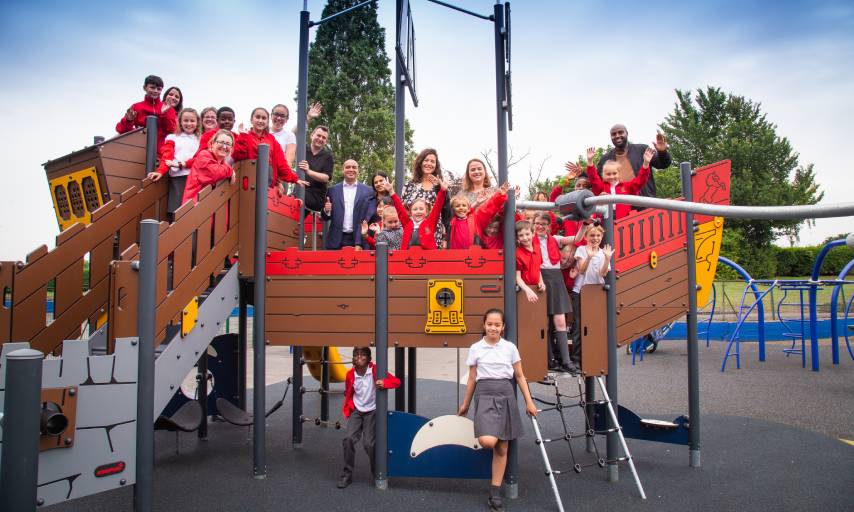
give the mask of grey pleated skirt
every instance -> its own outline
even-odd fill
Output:
[[[546,288],[547,306],[547,313],[550,315],[565,314],[572,311],[569,295],[560,269],[541,269],[541,271]]]
[[[473,400],[474,422],[474,431],[476,437],[487,435],[494,436],[501,440],[511,440],[520,437],[523,433],[521,418],[513,390],[512,381],[505,379],[482,379],[477,381]]]
[[[182,204],[182,199],[187,179],[187,175],[183,176],[168,176],[169,182],[167,205],[167,213],[174,213]]]

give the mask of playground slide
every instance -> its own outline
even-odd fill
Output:
[[[341,356],[336,347],[328,347],[328,359],[330,371],[330,382],[344,382],[348,368],[342,362]],[[321,364],[317,361],[321,361],[323,347],[304,347],[304,357],[306,361],[313,361],[307,363],[311,376],[320,382],[321,379]]]

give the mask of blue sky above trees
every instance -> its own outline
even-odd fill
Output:
[[[761,2],[757,1],[607,3],[591,1],[513,1],[513,71],[515,130],[509,136],[514,155],[529,155],[511,169],[511,179],[525,186],[529,169],[543,168],[543,176],[558,175],[565,160],[575,158],[589,145],[606,145],[608,128],[617,121],[626,124],[632,141],[648,143],[676,100],[674,89],[695,89],[713,85],[760,103],[781,136],[789,137],[803,164],[814,163],[827,202],[851,201],[848,123],[854,116],[854,66],[854,5],[844,1]],[[112,135],[116,122],[128,105],[140,99],[142,78],[152,72],[184,90],[186,106],[231,105],[245,122],[252,107],[283,102],[295,108],[299,0],[236,3],[223,1],[150,2],[26,2],[14,0],[0,6],[0,73],[4,78],[0,134],[8,147],[0,205],[0,259],[20,259],[41,243],[51,246],[57,228],[41,163],[90,144],[93,135]],[[420,107],[406,106],[417,150],[428,145],[437,148],[444,167],[458,171],[469,158],[496,147],[492,24],[419,0],[411,1],[416,32]],[[847,231],[850,220],[821,220],[801,233],[801,243],[817,243],[830,234]],[[380,0],[380,23],[386,28],[388,55],[393,55],[394,0]],[[457,4],[482,13],[492,12],[491,0],[456,0]],[[319,17],[325,1],[308,0],[313,20]]]

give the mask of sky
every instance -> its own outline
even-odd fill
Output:
[[[607,146],[609,126],[619,122],[627,125],[631,142],[651,143],[657,127],[674,108],[676,89],[693,90],[711,85],[759,102],[780,136],[788,137],[803,164],[814,163],[825,204],[850,201],[848,127],[854,116],[854,3],[843,1],[761,2],[756,0],[689,2],[665,2],[519,0],[512,2],[512,55],[514,127],[508,138],[513,158],[526,157],[510,169],[510,181],[525,186],[530,171],[546,177],[562,174],[562,162],[578,157],[588,145]],[[4,77],[0,102],[0,138],[7,148],[0,199],[0,260],[20,260],[43,243],[53,248],[58,229],[42,164],[89,145],[94,135],[113,136],[115,124],[129,105],[142,99],[142,78],[155,73],[183,90],[185,107],[232,106],[247,125],[251,108],[283,102],[295,112],[300,0],[230,2],[224,1],[30,2],[7,0],[0,5],[0,76]],[[414,148],[436,147],[443,166],[458,172],[470,158],[496,149],[494,40],[492,23],[421,0],[410,0],[416,38],[418,108],[407,98],[406,115],[414,131]],[[821,219],[801,232],[800,245],[820,243],[827,236],[851,231],[851,219]],[[394,0],[379,0],[379,23],[386,28],[387,55],[394,56]],[[489,15],[495,3],[489,0],[454,0],[454,4]],[[307,0],[312,20],[319,20],[325,0]]]

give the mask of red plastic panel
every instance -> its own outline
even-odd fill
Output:
[[[283,215],[298,221],[299,219],[301,204],[298,199],[290,196],[279,196],[277,189],[274,187],[268,189],[268,207],[269,211]]]
[[[730,190],[731,160],[724,160],[696,169],[696,173],[692,178],[692,189],[693,201],[712,204],[726,205],[730,205]],[[712,220],[713,216],[703,215],[695,215],[694,220],[701,224]]]
[[[288,249],[269,253],[266,258],[266,271],[268,276],[289,275],[375,275],[375,251],[360,251],[350,248],[346,248],[335,251],[301,251],[295,248]]]
[[[646,209],[641,211],[634,211],[629,215],[616,221],[614,234],[615,266],[617,273],[623,272],[642,265],[649,265],[651,252],[656,251],[657,259],[682,248],[686,242],[685,214],[661,209]]]
[[[422,250],[417,248],[408,250],[392,251],[389,257],[389,275],[503,275],[503,250],[486,250],[477,248],[456,250]]]

